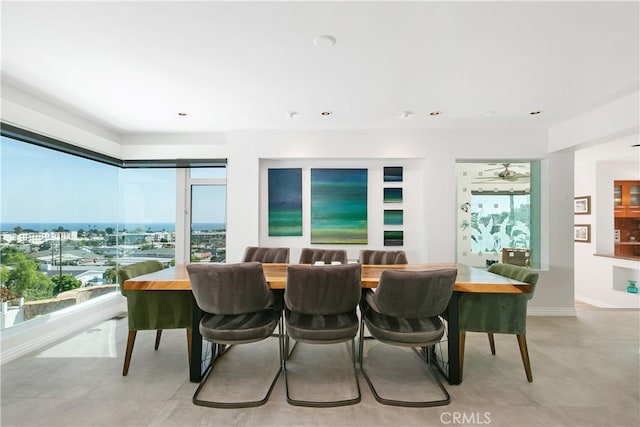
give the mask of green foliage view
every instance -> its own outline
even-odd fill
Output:
[[[0,256],[2,263],[2,286],[8,289],[9,292],[15,295],[24,297],[26,301],[30,301],[51,298],[53,297],[54,282],[44,273],[38,271],[38,265],[36,261],[28,258],[24,253],[15,248],[10,247],[6,247],[1,250]]]
[[[50,279],[54,283],[53,294],[55,296],[62,292],[78,288],[82,285],[82,282],[70,275],[64,275],[60,276],[55,276]]]

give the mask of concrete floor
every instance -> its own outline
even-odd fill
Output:
[[[640,312],[625,310],[601,310],[578,306],[578,317],[529,317],[528,322],[528,341],[534,379],[534,383],[527,383],[515,336],[496,335],[497,356],[491,356],[486,334],[468,333],[463,384],[447,387],[452,399],[451,405],[432,408],[400,408],[381,405],[376,402],[363,377],[359,375],[363,401],[356,405],[337,408],[304,408],[291,406],[286,402],[283,377],[281,376],[268,403],[260,407],[248,409],[217,409],[195,406],[190,402],[197,385],[189,382],[185,333],[179,330],[165,331],[159,351],[153,351],[154,332],[139,332],[129,373],[125,378],[121,373],[127,329],[126,319],[112,319],[39,353],[20,358],[1,366],[1,426],[340,426],[427,426],[460,425],[523,426],[640,426],[640,343],[639,338]],[[402,378],[398,378],[399,392],[403,391]]]

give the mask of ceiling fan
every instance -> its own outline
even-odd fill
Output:
[[[481,176],[476,179],[493,180],[516,181],[522,178],[529,178],[528,168],[524,165],[513,165],[510,163],[502,163],[502,167],[495,168],[489,169],[484,170],[483,172],[492,172],[500,169],[500,172],[491,176]],[[513,169],[527,169],[527,173],[523,173]],[[482,171],[481,173],[478,175],[482,175]]]

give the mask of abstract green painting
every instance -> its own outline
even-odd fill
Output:
[[[402,225],[403,223],[403,210],[384,210],[384,225]]]
[[[268,169],[268,228],[269,236],[302,236],[302,170],[299,168],[291,168],[289,169]]]
[[[403,246],[403,231],[384,231],[384,246]]]
[[[368,174],[367,169],[311,169],[311,243],[318,244],[366,244],[368,240],[367,219],[367,196]]]

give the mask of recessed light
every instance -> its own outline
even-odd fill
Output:
[[[320,113],[322,116],[328,116],[332,114],[330,111],[324,111]]]
[[[188,115],[188,113],[184,112],[179,112],[177,113],[178,115],[183,117]]]
[[[315,37],[313,41],[314,45],[318,47],[323,48],[333,47],[336,43],[336,38],[330,35],[322,35]]]
[[[533,115],[537,115],[542,113],[542,111],[540,110],[534,110],[536,111],[532,111],[528,114]]]
[[[410,111],[406,110],[408,111],[403,111],[400,115],[400,117],[405,119],[408,118],[409,118],[415,114],[414,112]]]
[[[433,111],[428,114],[432,116],[437,116],[441,114],[441,111]]]

